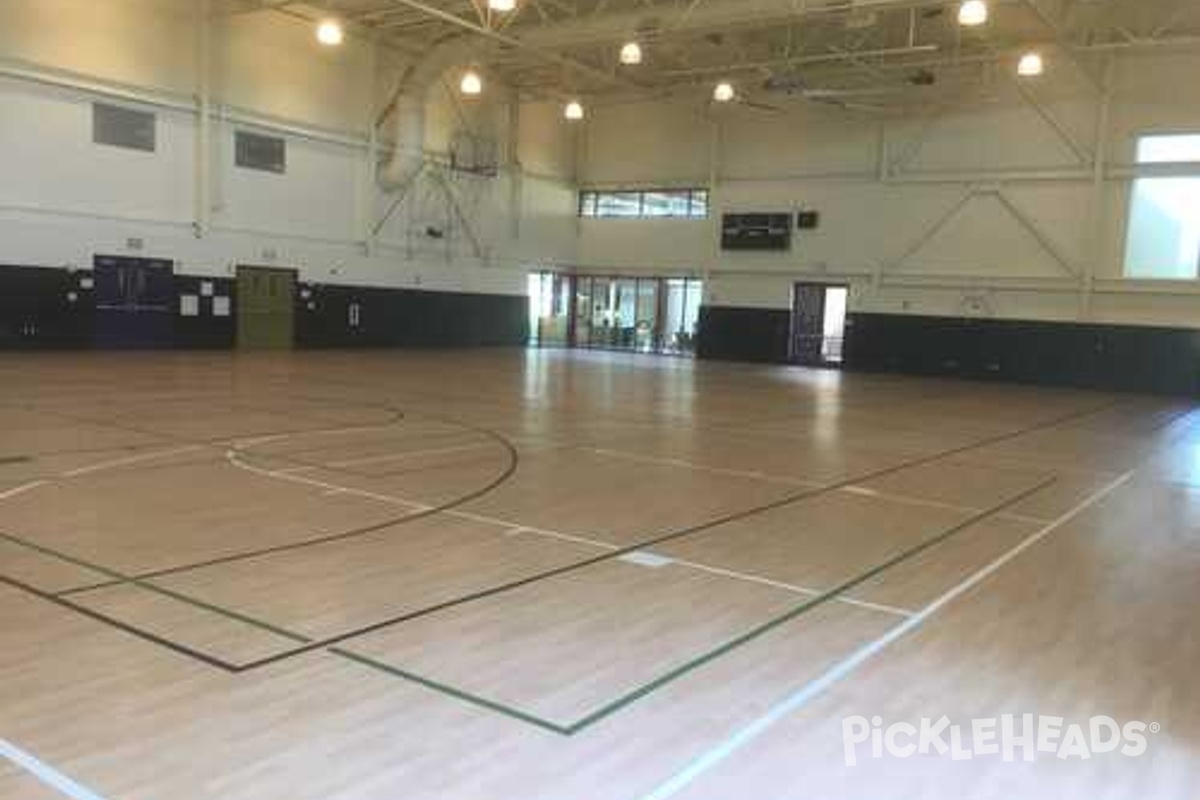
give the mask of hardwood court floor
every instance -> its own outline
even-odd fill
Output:
[[[0,371],[0,798],[140,800],[781,800],[785,798],[1192,798],[1200,781],[1200,625],[1200,415],[1187,400],[610,355],[491,350],[466,352],[3,355]],[[867,742],[845,763],[843,719],[879,716],[884,726],[947,717],[971,740],[972,719],[1065,717],[1064,730],[1098,715],[1155,725],[1142,756],[1096,752],[1089,758],[926,755],[874,758]]]

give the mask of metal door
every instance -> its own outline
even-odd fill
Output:
[[[292,270],[271,268],[239,266],[237,271],[238,283],[238,343],[240,349],[289,349],[293,346],[296,273]]]
[[[823,364],[822,347],[824,336],[824,311],[826,287],[820,284],[797,283],[794,288],[791,353],[793,363],[805,365],[818,366]]]

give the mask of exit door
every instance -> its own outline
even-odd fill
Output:
[[[848,287],[828,284],[796,283],[794,289],[792,317],[791,358],[793,363],[809,366],[836,366],[842,363],[848,293]]]
[[[289,349],[293,346],[296,284],[296,271],[287,269],[239,266],[237,271],[238,285],[238,344],[240,349]]]

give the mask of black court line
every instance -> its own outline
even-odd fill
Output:
[[[573,736],[649,695],[818,607],[836,599],[855,588],[938,545],[1054,484],[1058,479],[1051,477],[1005,499],[992,507],[982,510],[888,559],[706,651],[683,662],[645,683],[616,697],[571,722],[564,723],[544,718],[511,706],[409,671],[373,657],[338,647],[330,647],[329,652],[383,672],[411,681],[461,700],[552,731],[565,736]]]
[[[964,445],[812,489],[806,489],[760,506],[731,513],[721,517],[556,568],[480,590],[421,609],[403,614],[245,664],[241,669],[248,670],[274,663],[302,654],[326,648],[398,624],[434,614],[454,607],[497,595],[625,556],[637,551],[689,536],[725,524],[749,518],[853,485],[940,460],[965,452],[994,444],[1092,415],[1116,406],[1116,401],[1094,408],[1075,412],[1022,429],[990,437],[968,445]]]
[[[155,443],[132,445],[117,445],[110,448],[97,448],[93,450],[68,450],[61,453],[92,452],[139,448],[150,448],[162,443],[201,445],[217,445],[244,439],[252,439],[265,437],[321,433],[356,428],[393,425],[403,420],[406,416],[403,410],[391,406],[360,403],[346,403],[363,408],[390,413],[390,418],[377,423],[349,425],[330,425],[328,420],[311,419],[315,422],[321,422],[323,426],[315,428],[277,429],[239,433],[208,438],[192,438],[118,422],[78,416],[60,411],[39,408],[20,403],[0,403],[0,407],[14,409],[54,417],[78,424],[121,431],[161,440]]]
[[[327,448],[307,448],[302,451],[288,451],[289,455],[264,454],[259,458],[286,463],[290,466],[309,468],[368,480],[392,477],[415,472],[438,470],[474,461],[483,464],[486,458],[459,459],[455,462],[377,473],[331,466],[312,461],[296,459],[291,454],[297,452],[319,452]],[[6,459],[0,456],[0,468],[9,463],[32,463],[45,456],[107,453],[118,454],[122,453],[154,455],[154,450],[172,442],[160,442],[154,444],[39,452],[31,455]],[[115,465],[102,471],[108,472],[119,470],[123,474],[217,462],[223,460],[223,453],[214,453],[207,456],[172,461],[167,464],[155,463],[155,458],[148,458],[143,462]],[[62,482],[64,475],[62,470],[21,476],[24,481]],[[357,430],[357,425],[346,428],[314,429],[269,435],[296,436],[344,431],[351,433]],[[195,447],[213,450],[227,447],[231,440],[223,438],[212,440],[197,440]],[[90,472],[95,465],[85,465],[79,467]],[[470,429],[444,435],[462,435]],[[398,441],[424,437],[411,435]],[[398,420],[377,427],[383,427],[398,424]],[[478,446],[483,450],[484,442]]]
[[[73,611],[91,619],[148,642],[162,647],[228,673],[235,673],[239,670],[236,665],[209,654],[152,633],[102,613],[60,597],[31,585],[5,575],[0,575],[0,583],[4,584],[55,605]]]
[[[226,609],[147,583],[137,576],[125,576],[103,567],[85,565],[117,579],[105,585],[132,584],[232,619],[295,639],[307,641],[304,645],[247,663],[233,664],[207,654],[201,654],[200,661],[238,674],[332,646],[365,634],[544,580],[583,569],[655,544],[689,535],[727,522],[749,517],[848,485],[941,459],[962,451],[984,446],[1097,413],[1116,404],[1110,403],[1099,408],[1080,411],[967,445],[852,478],[840,483],[801,492],[798,496],[740,512],[616,551],[476,592],[429,607],[394,617],[320,641],[308,641],[306,637]],[[47,596],[66,608],[73,608],[98,621],[107,622],[108,617],[62,597],[37,590],[38,597]],[[153,643],[164,638],[116,619],[119,629]],[[10,536],[4,536],[14,542],[76,564],[85,564],[79,560]],[[198,654],[194,648],[172,642],[172,650],[183,655]],[[6,577],[9,584],[21,588],[28,585]]]
[[[482,429],[476,430],[495,439],[509,454],[509,462],[505,469],[487,484],[469,493],[434,507],[348,530],[288,543],[242,552],[177,566],[130,575],[121,580],[116,580],[90,586],[78,587],[59,592],[57,596],[65,596],[115,585],[164,577],[213,566],[261,557],[359,537],[386,529],[408,524],[444,513],[484,496],[509,480],[519,467],[520,455],[516,449],[508,440],[496,433]]]
[[[725,523],[747,518],[851,485],[933,462],[965,452],[1061,425],[1120,406],[1116,400],[1093,408],[1080,410],[1015,430],[985,438],[973,443],[952,448],[811,490],[807,490],[756,508],[748,509],[615,551],[475,592],[423,609],[401,615],[251,662],[234,666],[233,671],[244,672],[338,644],[351,639],[420,617],[431,615],[450,608],[507,592],[533,583],[576,571],[658,544],[687,536]],[[1192,412],[1186,410],[1159,427],[1163,428]],[[187,648],[172,648],[186,654]],[[180,595],[179,600],[187,602],[186,596]],[[76,605],[67,602],[68,608]],[[87,614],[95,619],[97,614]]]
[[[176,592],[172,590],[125,575],[119,572],[23,539],[4,532],[0,532],[0,541],[6,541],[50,557],[55,558],[80,568],[106,575],[113,579],[112,585],[129,585],[241,623],[293,641],[308,642],[309,638],[258,619]],[[60,598],[62,593],[54,593],[53,596]]]
[[[415,472],[430,471],[463,464],[484,463],[487,459],[482,457],[460,458],[448,463],[371,473],[361,469],[353,469],[311,459],[311,454],[325,452],[336,445],[296,450],[289,450],[278,455],[270,452],[256,453],[251,450],[237,450],[238,455],[270,461],[275,460],[307,469],[366,479],[386,478]],[[361,463],[400,461],[405,458],[444,454],[449,451],[441,448],[435,449],[416,448],[408,451],[397,451],[348,460]],[[490,442],[476,438],[474,442],[465,442],[451,449],[456,450],[477,449],[482,450],[497,443],[494,439]],[[483,435],[478,431],[464,428],[457,431],[438,434],[443,437],[462,436],[468,434]],[[407,443],[414,439],[428,438],[420,434],[412,434],[395,440],[395,444]],[[310,456],[303,459],[295,457],[298,455]]]
[[[391,527],[406,524],[453,509],[487,494],[511,478],[518,468],[520,457],[516,448],[503,436],[492,430],[429,414],[420,414],[426,419],[457,427],[462,431],[480,434],[500,444],[509,456],[509,464],[493,481],[470,493],[429,509],[399,516],[373,524],[331,534],[253,551],[249,551],[145,573],[121,577],[98,584],[73,588],[56,594],[63,596],[192,570],[361,536]],[[260,434],[242,434],[205,440],[198,440],[171,434],[164,434],[121,423],[77,417],[59,412],[39,412],[77,422],[163,438],[176,443],[203,446],[213,446],[244,439],[309,435],[378,426],[341,426],[311,429],[279,431]],[[405,411],[392,406],[353,402],[344,405],[388,411],[393,419],[377,427],[393,425],[406,418]],[[316,398],[321,402],[338,403],[337,399]],[[275,460],[291,463],[286,457],[272,456]],[[181,595],[177,598],[187,603],[187,598]],[[315,399],[300,395],[298,399]],[[207,606],[200,601],[195,601],[196,605]]]

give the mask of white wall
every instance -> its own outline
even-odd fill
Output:
[[[1123,53],[1115,57],[1105,153],[1106,177],[1097,189],[1090,154],[1097,147],[1102,92],[1089,90],[1069,62],[1053,58],[1049,75],[1029,86],[1051,124],[1001,70],[979,91],[944,112],[896,117],[780,97],[781,114],[740,106],[711,109],[703,98],[598,108],[588,122],[579,175],[584,186],[713,186],[714,216],[708,221],[583,220],[580,227],[579,268],[707,274],[709,303],[787,308],[794,280],[844,280],[852,283],[852,308],[900,313],[989,315],[1020,318],[1200,326],[1200,293],[1195,282],[1130,281],[1122,278],[1130,167],[1137,135],[1152,130],[1200,130],[1200,99],[1192,77],[1200,70],[1200,53]],[[819,210],[822,226],[814,232],[798,232],[791,253],[722,253],[716,248],[720,212],[793,210]],[[961,202],[961,208],[931,236],[936,224]],[[1091,56],[1098,80],[1103,78],[1102,58]]]
[[[131,237],[144,240],[143,255],[177,259],[185,272],[226,275],[239,261],[294,266],[309,280],[520,293],[530,267],[569,266],[707,276],[711,302],[786,308],[793,280],[819,278],[852,282],[852,308],[897,312],[1097,320],[1200,326],[1197,283],[1129,281],[1121,277],[1134,140],[1144,131],[1200,130],[1200,97],[1194,87],[1200,56],[1194,51],[1117,55],[1105,154],[1107,176],[1098,192],[1086,153],[1079,159],[1063,134],[1086,152],[1096,147],[1099,101],[1062,58],[1032,90],[1064,133],[1056,132],[999,72],[988,90],[934,118],[888,118],[795,100],[779,115],[738,106],[711,111],[703,99],[591,105],[585,125],[565,125],[554,103],[520,102],[512,157],[494,180],[453,175],[451,203],[438,182],[424,178],[376,231],[396,197],[374,187],[369,131],[395,86],[408,56],[355,38],[335,50],[319,48],[307,24],[277,12],[240,15],[213,26],[210,72],[214,106],[207,215],[197,203],[199,48],[195,2],[182,0],[0,0],[0,262],[85,267],[96,253],[122,253]],[[577,186],[713,186],[714,215],[709,221],[581,221],[574,218]],[[789,254],[728,254],[717,251],[717,221],[722,210],[799,210],[821,211],[821,229],[800,235]],[[511,126],[503,92],[491,82],[484,104],[465,104],[445,86],[435,87],[429,105],[427,145],[431,159],[444,158],[453,130],[491,128],[503,145]],[[158,114],[158,151],[150,154],[97,146],[91,143],[91,103],[98,99],[144,107]],[[233,131],[241,126],[264,130],[288,139],[288,173],[282,177],[233,167]],[[984,189],[927,241],[924,236],[973,186]],[[442,240],[425,236],[429,226],[447,232]]]
[[[96,253],[126,253],[129,238],[145,240],[139,254],[178,260],[180,272],[227,275],[237,263],[272,263],[299,268],[303,280],[523,294],[525,269],[534,264],[569,262],[575,259],[574,133],[550,107],[520,102],[515,163],[504,162],[497,178],[481,179],[447,172],[454,201],[434,179],[426,177],[375,232],[396,197],[374,184],[374,160],[386,158],[390,136],[385,124],[372,154],[370,130],[401,76],[407,56],[353,37],[336,50],[319,47],[308,24],[282,14],[262,12],[221,19],[212,28],[209,72],[213,107],[207,178],[210,206],[206,216],[198,203],[200,55],[196,3],[178,0],[0,0],[0,263],[87,267]],[[499,86],[484,103],[463,107],[453,94],[437,87],[431,94],[427,143],[431,160],[443,162],[452,131],[471,126],[504,138],[508,109]],[[157,114],[158,151],[146,153],[93,145],[91,115],[94,100],[141,107]],[[287,173],[277,175],[234,167],[233,132],[241,127],[287,138]],[[442,240],[424,234],[431,225],[447,232]]]

